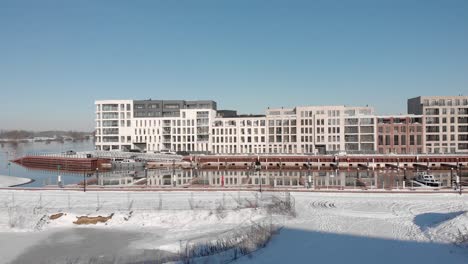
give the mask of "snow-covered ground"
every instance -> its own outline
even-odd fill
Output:
[[[297,218],[289,221],[278,235],[274,237],[267,247],[258,251],[251,257],[243,257],[238,263],[426,263],[468,263],[468,197],[451,194],[351,194],[295,193]]]
[[[215,239],[235,229],[247,228],[250,223],[262,221],[270,217],[265,210],[254,206],[268,200],[269,196],[281,196],[281,193],[265,194],[246,192],[91,192],[84,193],[69,191],[6,191],[0,192],[0,262],[13,263],[62,263],[67,261],[88,263],[91,258],[113,263],[135,262],[158,255],[171,255],[179,252],[187,242]],[[275,216],[275,223],[284,226],[266,247],[239,259],[237,263],[462,263],[468,263],[468,197],[454,194],[293,193],[297,217]],[[113,217],[104,223],[88,226],[72,224],[80,216],[109,216]],[[57,212],[66,214],[54,220],[49,217]],[[205,263],[219,263],[211,259]]]
[[[74,263],[87,263],[94,257],[101,257],[105,259],[104,263],[114,258],[119,259],[119,263],[134,262],[149,254],[149,257],[159,254],[167,255],[176,254],[189,243],[214,239],[230,231],[263,220],[267,215],[263,208],[253,208],[252,203],[262,204],[262,200],[258,193],[244,192],[195,192],[96,192],[56,191],[2,191],[0,193],[0,257],[0,262],[25,263],[32,263],[39,260],[43,263],[63,263],[67,261]],[[94,225],[77,225],[73,223],[80,216],[102,216],[107,217],[113,215],[107,222]],[[65,214],[54,220],[49,217],[58,213]]]
[[[18,177],[0,175],[0,188],[10,187],[12,186],[16,186],[24,184],[31,182],[31,179]]]

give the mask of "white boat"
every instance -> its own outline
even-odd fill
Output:
[[[161,154],[176,155],[176,152],[170,150],[164,149],[160,151]]]
[[[113,168],[120,169],[131,169],[139,167],[145,167],[146,163],[147,162],[141,161],[139,161],[132,159],[114,158],[111,162]]]
[[[437,180],[435,178],[432,174],[429,174],[425,172],[419,172],[414,180],[422,184],[433,187],[439,187],[441,183]]]

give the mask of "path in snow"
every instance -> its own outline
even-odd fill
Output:
[[[237,262],[242,263],[385,263],[468,263],[468,245],[457,245],[461,233],[468,237],[468,197],[448,194],[419,194],[415,195],[399,194],[343,194],[293,193],[296,201],[297,218],[288,221],[283,229],[270,243],[267,247],[255,253],[252,258],[244,257]]]

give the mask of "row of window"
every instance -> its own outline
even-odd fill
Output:
[[[97,104],[96,107],[97,112],[103,111],[119,111],[119,104],[101,104],[103,105]],[[129,104],[120,104],[120,111],[131,111],[131,105]]]
[[[423,105],[426,106],[451,106],[468,105],[468,99],[466,98],[462,98],[464,99],[434,99],[428,100],[430,99],[424,99],[423,101]]]
[[[388,154],[392,153],[399,154],[421,154],[422,152],[422,148],[410,147],[396,147],[388,148],[380,147],[378,150],[379,154]]]
[[[420,135],[410,135],[409,137],[409,141],[407,141],[407,136],[405,135],[394,135],[393,137],[390,135],[379,135],[378,138],[378,145],[385,145],[390,146],[401,145],[406,146],[407,144],[410,145],[422,145],[422,136]]]
[[[426,135],[426,142],[437,141],[448,141],[448,138],[450,138],[450,141],[455,141],[456,139],[457,138],[459,142],[460,141],[468,141],[468,134],[457,135],[459,136],[457,137],[452,134],[450,137],[447,137],[447,135],[442,135],[442,137],[439,135]]]
[[[456,120],[460,125],[461,124],[468,124],[468,117],[457,117],[459,118],[455,119],[455,117],[446,118],[446,117],[441,118],[437,117],[426,117],[426,124],[432,124],[447,123],[447,122],[449,119],[451,124],[455,123]]]
[[[416,133],[414,132],[421,133],[422,131],[422,126],[418,125],[408,126],[399,126],[391,125],[389,126],[380,126],[378,127],[378,131],[380,134],[385,133],[391,133],[393,130],[393,133],[406,133],[408,130],[409,132],[410,133]]]

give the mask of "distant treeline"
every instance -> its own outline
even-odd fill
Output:
[[[35,132],[37,131],[15,130],[0,130],[0,139],[17,140],[31,139],[38,138],[55,138],[56,140],[67,139],[80,140],[89,139],[95,132],[89,132],[67,131],[43,131]]]

